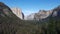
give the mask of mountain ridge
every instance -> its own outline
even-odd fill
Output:
[[[44,10],[39,10],[39,12],[35,13],[33,14],[35,14],[33,18],[31,16],[30,19],[29,18],[26,20],[28,20],[32,19],[33,20],[37,20],[44,19],[50,16],[51,14],[53,18],[54,16],[58,15],[56,14],[58,10],[59,11],[60,11],[60,5],[55,8],[51,10],[46,10],[48,11]],[[60,15],[60,12],[57,13],[59,13]],[[28,16],[29,16],[28,14],[27,18]],[[53,13],[54,13],[54,14],[53,15]],[[31,13],[31,15],[32,15],[32,14]]]

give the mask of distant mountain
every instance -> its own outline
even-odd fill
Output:
[[[15,15],[21,19],[24,19],[24,13],[23,15],[22,10],[16,7],[15,8],[11,8],[12,11]]]
[[[42,19],[42,22],[53,21],[60,21],[60,5],[56,7],[57,8],[52,9],[51,14],[46,18]]]
[[[33,20],[34,19],[34,15],[36,14],[33,13],[25,17],[25,20]]]
[[[40,10],[39,12],[35,14],[34,19],[37,20],[44,19],[48,17],[52,12],[51,10],[46,11],[44,10]]]
[[[38,20],[45,19],[51,16],[52,17],[58,16],[59,18],[60,14],[60,4],[59,6],[51,10],[46,10],[48,11],[44,10],[39,10],[39,12],[31,14],[27,16],[27,20]],[[32,17],[33,15],[33,19]]]
[[[52,12],[52,10],[44,11],[46,10],[39,10],[39,12],[38,13],[34,13],[30,15],[27,16],[27,20],[37,20],[47,18]]]

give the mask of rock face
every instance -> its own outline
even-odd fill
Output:
[[[11,9],[14,14],[21,19],[24,19],[24,14],[23,14],[21,9],[14,7],[16,8],[13,8]]]
[[[46,18],[53,12],[51,11],[40,10],[39,12],[35,14],[34,19],[37,20]]]
[[[47,18],[48,19],[50,17],[54,17],[54,20],[56,17],[56,20],[59,16],[60,18],[60,4],[59,6],[51,10],[45,11],[47,10],[39,10],[39,12],[38,13],[34,13],[28,16],[27,15],[27,20],[37,20],[46,19]]]
[[[52,12],[52,10],[47,11],[43,10],[39,10],[39,12],[38,13],[34,13],[28,16],[27,15],[27,20],[37,20],[47,18]]]

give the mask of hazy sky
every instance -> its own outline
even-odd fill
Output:
[[[47,10],[48,10],[52,9],[57,6],[60,5],[60,0],[0,0],[0,2],[3,2],[11,8],[13,7],[17,7],[23,10],[21,11],[26,15],[28,15],[32,13],[38,12],[40,10],[44,10],[42,9]]]

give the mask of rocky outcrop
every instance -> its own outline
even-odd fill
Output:
[[[27,16],[27,20],[37,20],[46,19],[47,17],[47,19],[51,17],[55,17],[53,18],[56,19],[60,17],[60,4],[59,6],[51,10],[46,10],[48,11],[44,10],[39,10],[39,12],[35,13],[32,14]]]
[[[39,10],[39,12],[38,13],[34,13],[28,16],[27,15],[27,20],[38,20],[46,18],[52,13],[52,10],[44,11],[46,10]]]
[[[52,9],[51,13],[47,18],[43,19],[42,18],[42,22],[48,22],[49,20],[49,22],[53,21],[57,21],[56,22],[60,20],[60,6],[57,7],[53,9]]]
[[[39,12],[35,14],[34,19],[37,20],[46,18],[53,12],[49,10],[50,11],[40,10]]]
[[[23,14],[21,9],[14,7],[16,8],[13,8],[11,9],[14,14],[21,19],[24,19],[24,14]]]

